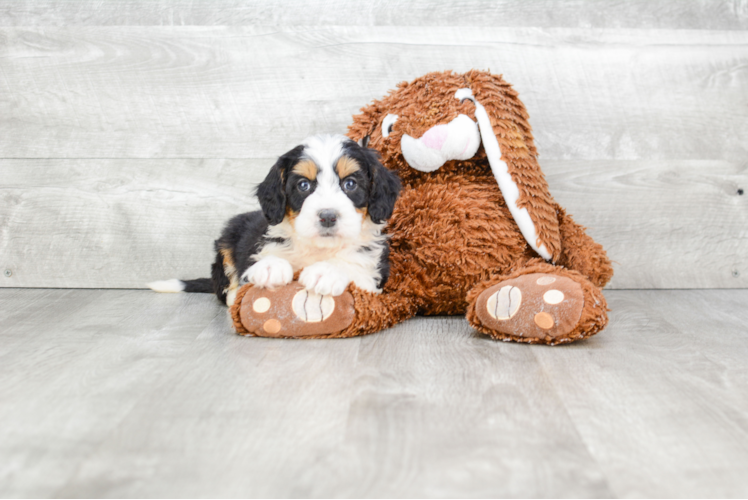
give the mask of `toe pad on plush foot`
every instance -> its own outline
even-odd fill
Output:
[[[480,294],[475,305],[477,315],[482,325],[499,333],[500,337],[509,336],[530,340],[535,339],[548,342],[565,336],[575,328],[580,320],[584,304],[584,297],[581,285],[569,278],[551,274],[533,273],[504,281],[487,289]]]
[[[308,291],[296,281],[288,285],[275,289],[252,287],[244,295],[240,306],[239,317],[242,325],[250,335],[269,337],[303,337],[335,334],[341,332],[352,323],[355,313],[352,295],[347,291],[336,297],[319,295]]]

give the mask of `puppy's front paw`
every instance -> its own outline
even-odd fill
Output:
[[[259,287],[266,288],[276,288],[289,284],[293,279],[293,269],[290,263],[284,259],[272,256],[269,256],[262,259],[247,269],[242,276],[243,282],[252,284]]]
[[[325,262],[318,262],[304,269],[299,276],[299,281],[307,290],[312,291],[320,295],[340,296],[346,289],[351,280],[348,278],[347,274],[331,263]]]

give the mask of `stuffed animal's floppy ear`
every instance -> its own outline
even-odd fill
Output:
[[[401,183],[399,177],[393,172],[384,167],[379,160],[378,155],[373,149],[364,149],[364,157],[368,164],[371,177],[369,204],[368,210],[370,218],[373,222],[378,224],[384,222],[392,216],[395,204],[401,189]]]
[[[501,77],[482,72],[469,72],[471,87],[458,90],[454,98],[471,100],[476,106],[475,115],[480,130],[481,138],[490,166],[509,209],[529,245],[544,259],[554,262],[561,257],[561,238],[554,200],[550,194],[545,177],[537,161],[537,154],[533,141],[527,113],[516,92]]]
[[[256,189],[256,194],[264,216],[270,225],[276,225],[283,221],[286,211],[286,204],[285,183],[289,169],[298,161],[303,150],[303,146],[298,146],[280,157],[270,170],[263,182],[258,185]]]

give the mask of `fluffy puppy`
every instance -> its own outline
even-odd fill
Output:
[[[149,287],[158,292],[192,292],[215,293],[220,300],[229,306],[233,304],[237,289],[246,282],[259,287],[278,287],[291,283],[296,272],[300,271],[299,282],[309,290],[321,295],[341,295],[352,281],[361,290],[378,293],[389,276],[389,248],[386,235],[381,234],[387,219],[391,216],[400,188],[399,178],[380,164],[377,153],[341,135],[312,136],[280,157],[255,192],[262,210],[241,214],[231,219],[215,244],[216,258],[212,268],[212,277],[185,281],[175,279],[150,283]]]

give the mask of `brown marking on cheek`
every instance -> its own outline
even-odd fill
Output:
[[[307,159],[303,159],[293,167],[292,171],[297,174],[307,178],[307,179],[311,181],[315,180],[318,172],[318,168],[316,164],[311,160]]]
[[[286,210],[285,220],[293,227],[295,227],[295,219],[299,216],[299,212],[294,211],[289,207],[287,207]]]
[[[368,208],[366,207],[362,207],[360,208],[356,208],[355,211],[362,215],[362,218],[366,216],[368,213]]]
[[[338,161],[335,168],[338,175],[340,179],[343,179],[349,175],[361,169],[360,168],[359,164],[353,159],[349,157],[343,156]]]

